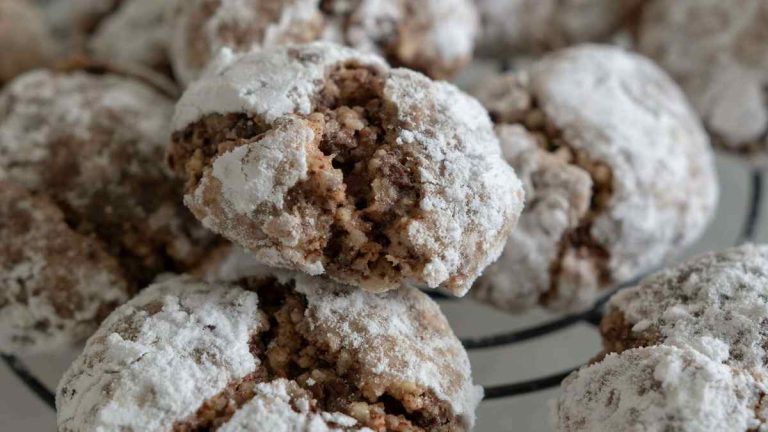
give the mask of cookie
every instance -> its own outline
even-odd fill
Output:
[[[170,52],[176,77],[183,83],[188,83],[197,78],[210,59],[223,47],[239,51],[324,40],[383,55],[393,64],[415,69],[437,78],[449,77],[471,59],[477,27],[477,14],[471,0],[400,0],[390,1],[356,0],[194,0],[177,2],[171,20],[173,33]]]
[[[646,279],[637,286],[619,293],[612,297],[601,325],[601,331],[606,352],[621,351],[635,347],[662,344],[691,348],[732,367],[750,371],[768,381],[766,349],[768,345],[764,324],[768,318],[768,301],[765,288],[768,283],[768,246],[746,245],[699,256],[680,265],[660,272]]]
[[[554,406],[554,429],[559,432],[666,431],[703,432],[708,431],[741,432],[749,430],[761,430],[765,423],[761,417],[765,411],[761,388],[750,375],[728,367],[694,351],[663,346],[628,350],[619,355],[611,354],[601,361],[572,374],[562,382],[561,392]]]
[[[53,44],[52,38],[41,13],[33,2],[25,0],[0,0],[0,45],[3,50],[0,60],[0,87],[23,72],[49,64],[52,60],[54,53],[51,48]]]
[[[764,391],[768,379],[764,325],[768,311],[764,287],[768,279],[765,269],[768,265],[768,246],[747,245],[702,255],[648,277],[637,286],[613,295],[601,325],[605,358],[566,379],[558,406],[558,431],[630,429],[642,425],[660,430],[708,431],[713,430],[735,431],[760,430],[766,427]],[[646,371],[647,379],[638,374],[639,364]],[[658,401],[650,401],[649,394]]]
[[[474,100],[446,82],[433,82],[417,72],[390,68],[379,58],[335,45],[318,43],[277,48],[237,55],[226,51],[205,77],[194,83],[177,104],[169,158],[171,166],[187,179],[185,203],[205,226],[254,253],[262,263],[328,277],[373,291],[394,289],[406,282],[445,289],[458,296],[465,293],[482,270],[497,257],[522,207],[523,191],[512,169],[504,162],[486,111]]]
[[[163,0],[129,0],[118,2],[113,11],[99,20],[98,24],[88,37],[86,44],[87,52],[95,58],[115,64],[130,66],[142,66],[171,76],[168,50],[170,31],[166,18],[170,2]]]
[[[527,205],[499,261],[489,268],[473,290],[478,298],[505,309],[519,309],[541,304],[556,310],[578,311],[592,304],[600,291],[650,270],[698,238],[715,210],[718,188],[712,153],[705,132],[677,86],[649,60],[615,47],[584,45],[552,53],[522,72],[505,74],[478,91],[477,95],[492,114],[505,156],[525,185]]]
[[[146,284],[159,272],[186,269],[195,265],[204,254],[212,236],[197,223],[181,202],[182,185],[165,166],[164,159],[173,107],[171,99],[140,81],[115,74],[75,70],[71,71],[34,71],[21,76],[6,87],[0,96],[0,178],[16,182],[34,193],[47,194],[61,208],[73,229],[85,235],[97,237],[106,244],[109,254],[118,258],[127,277],[139,286]]]
[[[645,0],[474,0],[481,18],[481,32],[477,45],[478,54],[483,57],[492,57],[507,61],[513,56],[537,54],[584,42],[605,40],[618,30]]]
[[[644,10],[638,36],[638,49],[654,59],[679,82],[701,117],[715,144],[722,149],[741,155],[748,161],[758,164],[768,164],[768,107],[764,90],[768,83],[768,48],[765,43],[768,25],[768,3],[764,0],[743,0],[732,2],[722,2],[714,0],[696,1],[651,1]]]
[[[131,285],[124,277],[116,260],[107,253],[103,244],[96,239],[79,234],[70,228],[59,208],[44,196],[31,194],[21,187],[10,182],[0,181],[0,287],[0,352],[8,354],[24,354],[44,352],[66,347],[82,340],[95,331],[100,321],[116,306],[127,300],[131,291]]]
[[[481,389],[472,385],[468,357],[435,303],[418,290],[409,288],[377,295],[317,278],[282,274],[272,278],[253,278],[233,284],[199,282],[188,277],[173,278],[149,287],[109,316],[88,342],[83,353],[65,374],[57,391],[58,431],[95,430],[252,430],[256,431],[295,430],[295,425],[317,425],[315,430],[462,431],[471,429]]]

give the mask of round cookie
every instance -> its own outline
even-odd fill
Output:
[[[450,77],[471,59],[477,27],[477,14],[471,0],[398,0],[388,1],[366,0],[191,0],[177,3],[171,19],[174,28],[171,45],[171,54],[174,70],[178,79],[186,84],[196,79],[209,61],[221,48],[226,47],[238,51],[323,40],[381,54],[394,64],[416,69],[436,78]]]
[[[638,49],[655,60],[679,82],[702,118],[715,143],[721,148],[742,155],[752,163],[768,164],[768,104],[765,97],[765,88],[768,84],[768,46],[765,42],[768,28],[768,0],[743,0],[724,2],[714,0],[660,1],[650,1],[644,10],[638,36]]]
[[[182,185],[163,164],[169,134],[168,129],[173,109],[173,101],[144,83],[128,77],[94,71],[76,70],[72,71],[35,71],[23,75],[7,86],[0,95],[0,179],[13,180],[33,192],[47,194],[62,209],[70,226],[78,232],[96,236],[107,245],[108,253],[118,258],[128,278],[141,287],[160,272],[192,267],[203,256],[212,236],[197,223],[181,203]]]
[[[131,291],[131,284],[126,281],[116,260],[107,254],[103,245],[96,239],[76,233],[67,224],[65,217],[55,204],[43,196],[31,194],[18,185],[0,180],[0,278],[0,353],[25,354],[55,350],[80,341],[95,331],[100,321],[116,306],[127,300]]]
[[[102,17],[87,36],[86,51],[95,58],[115,64],[133,67],[142,66],[171,75],[168,53],[170,30],[166,18],[169,9],[173,3],[166,0],[123,0],[113,4],[110,12]],[[95,8],[105,2],[91,0]]]
[[[408,288],[377,295],[317,278],[281,274],[272,278],[252,278],[233,285],[225,283],[206,284],[187,277],[173,278],[151,286],[110,315],[88,342],[84,351],[65,374],[57,391],[58,431],[113,429],[127,431],[150,430],[252,430],[256,431],[293,430],[294,424],[319,424],[319,430],[430,431],[463,431],[471,429],[481,391],[471,383],[469,358],[435,303],[420,291]]]
[[[399,287],[405,282],[444,288],[454,294],[464,294],[481,271],[496,259],[522,208],[523,191],[513,171],[503,160],[487,113],[477,102],[446,82],[434,82],[413,71],[389,68],[380,58],[331,44],[317,43],[277,48],[238,55],[226,52],[206,75],[187,90],[177,105],[170,156],[170,165],[187,178],[186,204],[204,225],[254,253],[266,265],[299,270],[314,275],[325,274],[339,281],[377,292]]]
[[[54,54],[52,49],[53,41],[42,15],[33,2],[26,0],[0,0],[0,46],[2,50],[0,57],[0,87],[18,75],[28,70],[44,66],[50,63]]]
[[[478,91],[478,96],[492,114],[505,156],[525,185],[527,205],[500,259],[485,272],[473,291],[478,298],[508,310],[542,304],[557,310],[578,310],[591,305],[601,290],[632,278],[664,261],[698,238],[715,209],[718,189],[712,154],[706,134],[676,85],[649,60],[614,47],[585,45],[552,53],[526,70],[501,76]]]
[[[645,0],[474,0],[481,18],[481,34],[477,43],[477,50],[480,56],[497,58],[507,61],[509,57],[524,54],[536,54],[584,42],[604,40],[617,31]]]
[[[750,375],[721,364],[691,350],[683,350],[673,347],[658,346],[625,351],[621,355],[611,354],[599,362],[575,372],[565,379],[561,386],[561,392],[554,406],[554,423],[557,432],[667,431],[696,432],[718,431],[727,432],[743,432],[749,430],[762,430],[766,425],[761,416],[766,410],[761,395],[763,387],[757,384]]]
[[[768,341],[764,324],[768,318],[768,275],[765,270],[768,266],[768,246],[745,245],[699,256],[676,267],[665,270],[645,279],[638,286],[622,291],[611,298],[601,328],[606,352],[620,351],[641,346],[664,344],[694,349],[718,362],[723,362],[733,367],[746,370],[768,382],[768,359],[766,351]]]

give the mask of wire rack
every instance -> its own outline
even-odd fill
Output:
[[[635,285],[641,277],[613,288],[604,293],[589,310],[580,313],[566,315],[535,325],[497,334],[461,339],[467,350],[480,350],[508,346],[551,334],[563,330],[580,323],[587,323],[597,328],[602,318],[605,304],[612,295],[625,288]],[[558,386],[565,377],[578,368],[578,367],[527,380],[485,387],[485,400],[511,397],[531,393]],[[755,239],[762,201],[762,173],[755,169],[750,175],[747,209],[739,235],[734,244],[738,245]],[[52,390],[47,387],[34,375],[23,361],[11,355],[2,355],[2,360],[27,388],[52,409],[55,409],[55,396]],[[433,293],[429,295],[444,301],[460,301],[457,299]]]

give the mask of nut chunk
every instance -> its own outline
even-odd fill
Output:
[[[325,274],[338,281],[382,292],[411,282],[463,295],[487,265],[496,259],[521,210],[523,198],[521,184],[503,159],[487,113],[478,103],[449,84],[431,81],[417,72],[391,68],[379,58],[334,45],[320,43],[234,55],[226,51],[205,77],[193,84],[177,105],[169,164],[187,179],[185,203],[204,225],[253,252],[265,264],[304,271],[313,275]]]

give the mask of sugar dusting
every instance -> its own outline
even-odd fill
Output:
[[[258,361],[250,352],[248,343],[252,335],[263,330],[264,323],[260,320],[257,295],[226,284],[208,285],[183,276],[166,280],[151,286],[113,313],[89,340],[83,352],[62,378],[57,391],[58,425],[60,431],[98,430],[169,430],[174,422],[193,414],[203,401],[215,395],[231,381],[242,377],[258,367]]]
[[[768,156],[768,143],[765,138],[768,127],[768,106],[763,90],[768,83],[768,51],[765,44],[765,29],[768,24],[768,4],[760,0],[739,1],[737,6],[715,0],[703,0],[695,2],[680,2],[672,0],[662,0],[649,3],[639,28],[638,49],[655,59],[679,81],[719,145],[750,157],[750,161],[764,164]]]
[[[249,349],[251,337],[266,329],[255,294],[224,282],[205,283],[183,276],[158,282],[115,311],[88,342],[84,351],[60,382],[57,397],[59,429],[65,431],[105,428],[120,428],[124,430],[167,430],[176,421],[189,418],[203,402],[219,392],[229,383],[259,369],[260,365]],[[376,396],[407,386],[430,390],[441,400],[448,402],[453,411],[469,429],[474,422],[474,411],[482,395],[481,388],[472,385],[468,357],[435,303],[416,289],[405,289],[383,295],[376,295],[325,280],[281,272],[274,274],[284,283],[293,283],[296,291],[307,298],[308,339],[328,346],[333,350],[346,350],[357,365],[354,385],[375,390]],[[316,425],[321,430],[329,425],[344,430],[354,427],[354,420],[339,413],[320,413],[313,410],[309,396],[292,383],[280,379],[258,384],[256,398],[243,405],[223,430],[246,430],[256,422],[269,421],[277,428],[292,425]]]
[[[587,211],[580,207],[595,194],[582,175],[590,173],[588,167],[574,165],[570,171],[564,171],[561,163],[545,162],[524,131],[509,129],[504,116],[533,114],[534,108],[540,109],[546,123],[559,132],[559,137],[573,153],[606,166],[610,173],[610,197],[589,228],[590,238],[607,252],[607,267],[611,282],[625,281],[655,266],[698,238],[714,212],[718,191],[712,153],[707,136],[681,92],[668,76],[647,59],[615,47],[584,45],[551,53],[519,74],[504,76],[489,85],[483,100],[499,118],[499,135],[510,153],[507,158],[523,176],[532,206],[523,213],[520,228],[514,232],[500,264],[488,272],[493,280],[489,289],[476,292],[499,306],[513,308],[536,304],[547,291],[551,308],[575,310],[590,304],[605,282],[600,280],[593,261],[574,252],[557,281],[549,281],[554,245],[562,236],[551,235],[579,226],[572,216]],[[536,275],[519,285],[507,282],[519,278],[521,267]],[[557,207],[557,211],[536,211],[541,206]],[[516,118],[511,124],[522,124]]]
[[[619,310],[635,333],[652,331],[661,335],[660,343],[693,349],[719,362],[723,362],[733,367],[748,370],[768,382],[768,375],[764,323],[768,317],[768,293],[765,288],[768,284],[768,246],[746,245],[700,256],[681,265],[658,273],[641,282],[637,287],[621,292],[612,298],[609,304],[609,312]]]
[[[619,355],[611,354],[599,362],[572,374],[562,383],[562,391],[556,402],[554,416],[555,429],[559,432],[574,432],[578,431],[605,432],[620,430],[669,430],[697,432],[763,430],[763,426],[755,411],[761,403],[761,387],[757,386],[752,376],[737,369],[732,369],[692,350],[663,346],[628,350]]]

